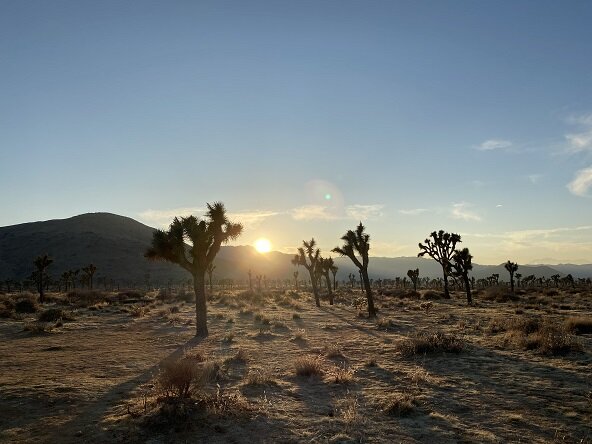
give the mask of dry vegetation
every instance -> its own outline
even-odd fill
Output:
[[[41,308],[32,294],[0,295],[0,442],[94,443],[121,442],[351,443],[356,442],[465,442],[592,443],[592,294],[585,291],[519,291],[512,297],[504,288],[476,291],[474,307],[466,307],[463,293],[454,294],[452,300],[442,299],[440,292],[389,290],[375,299],[380,316],[375,320],[359,315],[360,292],[342,289],[336,296],[337,305],[316,308],[310,294],[290,291],[248,292],[220,291],[209,298],[210,337],[202,340],[194,339],[194,308],[187,293],[172,299],[163,294],[82,292],[48,295],[50,302]]]

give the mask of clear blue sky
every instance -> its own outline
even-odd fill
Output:
[[[373,240],[372,254],[384,256],[416,255],[418,244],[435,228],[459,232],[479,263],[557,261],[592,262],[592,2],[585,1],[197,1],[37,1],[3,0],[0,9],[0,225],[73,216],[82,212],[107,211],[132,217],[154,226],[166,224],[175,213],[200,212],[206,202],[222,200],[232,214],[247,225],[239,244],[267,236],[278,250],[291,251],[303,240],[315,236],[325,252],[339,243],[339,237],[362,218]]]

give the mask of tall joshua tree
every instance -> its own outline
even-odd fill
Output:
[[[34,264],[37,270],[37,280],[38,290],[40,297],[40,303],[45,303],[45,294],[44,289],[45,285],[44,280],[46,269],[52,264],[53,260],[46,254],[37,257],[34,261]]]
[[[517,263],[512,262],[509,260],[504,264],[504,268],[509,272],[510,276],[511,289],[511,293],[514,294],[514,274],[518,269],[519,267]]]
[[[467,298],[467,304],[471,305],[472,303],[471,284],[468,275],[469,271],[473,269],[472,262],[472,256],[470,253],[468,248],[464,248],[461,250],[456,250],[454,253],[452,266],[454,270],[454,274],[462,279],[465,287]]]
[[[368,275],[369,253],[370,246],[369,242],[370,236],[364,232],[365,228],[361,222],[360,222],[355,231],[349,230],[341,238],[344,242],[343,246],[334,248],[332,251],[343,256],[347,256],[359,270],[367,296],[369,317],[375,317],[376,315],[370,281]],[[361,257],[360,261],[357,256]]]
[[[320,259],[320,250],[316,246],[316,242],[313,237],[309,242],[303,241],[303,247],[298,247],[298,253],[293,257],[292,263],[296,265],[301,265],[305,267],[309,273],[315,301],[317,307],[320,307],[320,300],[318,292],[316,272]]]
[[[417,285],[419,277],[419,268],[415,269],[416,270],[411,269],[407,271],[407,275],[410,279],[412,282],[414,286],[414,291],[417,291]]]
[[[207,312],[205,290],[205,275],[208,265],[213,262],[223,243],[236,238],[242,233],[243,227],[240,223],[233,223],[228,219],[224,205],[219,202],[207,205],[208,210],[204,219],[193,216],[179,218],[175,217],[168,230],[156,230],[153,235],[152,244],[145,254],[147,258],[155,260],[164,260],[177,264],[187,271],[192,275],[194,290],[196,297],[196,336],[203,337],[208,336],[207,321]],[[190,247],[185,244],[186,239],[190,242]]]
[[[328,291],[329,300],[329,304],[332,305],[334,304],[334,300],[333,296],[332,287],[330,279],[329,274],[334,266],[334,262],[332,258],[322,258],[320,262],[320,267],[322,275],[325,279]]]
[[[87,276],[90,290],[94,289],[93,288],[93,277],[97,269],[95,265],[91,263],[87,267],[83,267],[82,270]]]
[[[451,262],[456,246],[456,244],[461,242],[461,236],[457,234],[444,232],[444,230],[440,230],[437,232],[435,231],[430,234],[431,239],[429,238],[425,240],[425,245],[419,242],[420,253],[418,253],[418,257],[422,257],[427,254],[435,260],[442,266],[444,285],[444,297],[449,299],[450,295],[448,285],[448,279],[451,269]]]

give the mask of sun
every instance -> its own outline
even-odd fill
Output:
[[[263,238],[259,238],[261,239],[256,240],[254,245],[256,250],[260,253],[267,253],[271,251],[271,242],[267,239]]]

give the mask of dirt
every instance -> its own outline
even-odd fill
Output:
[[[298,295],[293,308],[277,304],[278,298],[268,297],[261,306],[240,302],[240,297],[227,291],[225,298],[214,298],[209,305],[209,337],[200,341],[194,338],[194,309],[191,303],[151,304],[148,312],[136,317],[119,304],[93,309],[74,309],[74,320],[43,334],[23,331],[23,325],[34,318],[0,319],[0,441],[12,443],[201,442],[269,443],[332,442],[410,443],[505,442],[541,443],[554,442],[592,443],[592,334],[574,337],[581,350],[556,357],[511,346],[503,341],[504,333],[491,333],[487,328],[493,318],[541,316],[561,324],[567,316],[591,316],[589,295],[570,302],[570,311],[552,308],[552,304],[532,306],[519,302],[496,303],[479,300],[467,308],[460,293],[451,300],[436,300],[427,305],[415,300],[378,296],[379,321],[359,316],[359,311],[348,303],[360,295],[344,293],[337,305],[316,308],[309,294]],[[249,407],[221,414],[202,414],[178,424],[159,421],[159,394],[156,379],[161,361],[197,352],[221,364],[221,379],[202,389],[209,393],[237,394]],[[460,353],[438,353],[402,358],[397,343],[415,333],[436,329],[462,339],[466,345]],[[293,361],[302,356],[320,357],[323,376],[296,377]],[[384,412],[398,395],[412,400],[410,410],[400,415]],[[265,374],[264,384],[249,383],[249,373]],[[246,363],[229,360],[240,349],[249,356]],[[335,373],[349,374],[345,381],[335,382]],[[257,312],[270,321],[270,326],[255,319]],[[179,307],[179,313],[168,315],[172,306]]]

